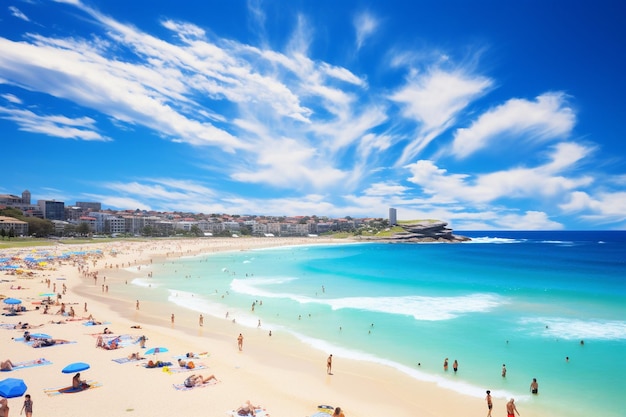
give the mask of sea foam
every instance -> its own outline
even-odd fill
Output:
[[[535,317],[530,318],[522,318],[520,321],[520,326],[529,330],[530,334],[553,338],[571,340],[585,339],[592,340],[626,340],[626,322],[614,320],[585,320],[561,318]]]

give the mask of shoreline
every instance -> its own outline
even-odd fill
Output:
[[[145,334],[148,338],[147,347],[166,346],[170,351],[159,355],[161,360],[171,360],[172,356],[189,351],[211,353],[205,361],[210,368],[197,371],[203,375],[214,374],[221,381],[213,386],[181,393],[172,388],[172,383],[181,383],[183,374],[147,376],[162,372],[126,364],[121,365],[111,362],[112,358],[127,355],[139,349],[134,346],[115,351],[96,350],[94,337],[85,334],[85,327],[77,323],[59,326],[46,324],[42,330],[47,333],[63,329],[69,338],[78,339],[76,344],[50,348],[50,354],[71,362],[64,354],[80,352],[93,367],[85,373],[102,381],[104,387],[80,394],[80,399],[73,400],[45,397],[27,381],[37,411],[47,403],[60,415],[77,415],[84,399],[94,403],[93,416],[116,415],[130,409],[129,414],[152,416],[170,414],[173,406],[177,413],[219,415],[249,399],[264,406],[272,417],[313,415],[318,404],[341,406],[347,416],[368,416],[380,413],[407,416],[441,417],[464,413],[479,415],[487,412],[484,400],[448,390],[432,382],[421,381],[385,364],[343,358],[334,354],[333,376],[325,374],[326,352],[321,352],[288,334],[276,333],[270,338],[265,330],[255,329],[207,315],[201,328],[198,323],[198,313],[169,302],[141,301],[140,311],[135,309],[134,297],[147,289],[125,283],[139,275],[124,269],[192,256],[202,253],[294,245],[350,243],[336,240],[284,238],[203,240],[97,243],[90,247],[103,249],[103,255],[89,272],[99,271],[98,283],[90,278],[82,278],[75,267],[65,264],[57,270],[67,278],[68,292],[62,299],[77,303],[77,313],[82,314],[83,303],[88,301],[89,311],[96,319],[109,321],[108,326],[117,333]],[[528,403],[522,402],[519,407],[526,417],[540,415]],[[494,400],[494,414],[503,411],[506,400],[498,398]],[[9,349],[8,358],[19,360],[28,352]],[[238,352],[235,339],[240,332],[245,336],[243,352]],[[38,313],[27,313],[33,325],[39,321]],[[111,398],[120,398],[119,408],[111,408]],[[105,276],[110,292],[102,292],[101,285]],[[127,264],[119,268],[104,268],[105,264]],[[154,398],[171,400],[170,408]],[[14,409],[22,402],[8,400]],[[34,294],[46,290],[41,283],[36,290]],[[170,323],[171,313],[175,314],[175,324]],[[141,325],[142,329],[130,329],[134,325]],[[56,407],[61,403],[64,413]],[[57,379],[68,379],[64,374]],[[36,277],[30,280],[35,285]]]

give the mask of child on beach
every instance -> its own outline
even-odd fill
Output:
[[[22,408],[20,412],[20,416],[25,410],[26,417],[32,417],[32,412],[33,402],[32,402],[30,394],[26,394],[25,396],[25,400]]]

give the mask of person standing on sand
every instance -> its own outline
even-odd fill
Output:
[[[507,417],[515,417],[515,414],[516,412],[519,417],[520,415],[520,414],[517,409],[514,402],[514,398],[511,398],[507,404],[506,405],[507,413]]]
[[[139,310],[140,309],[139,305],[140,306],[139,300],[136,300],[136,310]]]
[[[492,408],[493,408],[492,398],[490,394],[491,391],[487,389],[486,394],[487,394],[485,399],[487,403],[488,408],[488,412],[487,417],[491,417]]]
[[[32,417],[32,412],[33,402],[32,402],[30,394],[26,394],[25,396],[25,400],[22,408],[20,412],[20,416],[25,410],[26,417]]]
[[[238,347],[239,351],[242,351],[243,345],[243,335],[240,333],[237,339]]]
[[[203,324],[203,316],[204,315],[200,314],[199,319],[199,326],[201,326],[202,328]]]
[[[327,374],[329,375],[333,375],[332,372],[332,355],[331,353],[327,359]]]
[[[175,316],[172,312],[171,317],[171,323],[174,324],[175,320]]]

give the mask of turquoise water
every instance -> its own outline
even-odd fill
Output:
[[[153,266],[154,275],[149,284],[168,290],[169,300],[194,310],[232,320],[256,328],[260,319],[263,331],[288,332],[336,358],[350,357],[388,364],[418,379],[429,380],[447,388],[482,399],[487,388],[496,398],[515,397],[519,407],[532,407],[550,414],[622,416],[616,400],[625,392],[626,314],[626,232],[466,232],[474,242],[459,244],[354,244],[323,246],[309,246],[211,254]],[[537,378],[541,394],[531,397],[528,388],[532,378]],[[445,373],[441,363],[447,356],[451,368]],[[453,360],[459,360],[459,373],[452,373]],[[506,379],[500,375],[503,363],[508,368]],[[148,281],[137,279],[133,283],[146,286]]]

